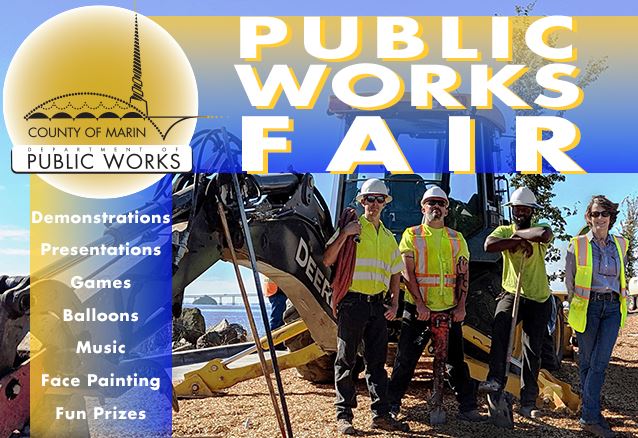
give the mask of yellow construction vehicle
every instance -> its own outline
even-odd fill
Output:
[[[240,264],[248,265],[248,255],[244,236],[239,225],[238,207],[241,202],[248,216],[250,234],[254,242],[259,271],[274,281],[285,293],[303,322],[285,326],[275,333],[280,342],[304,338],[286,353],[277,355],[280,368],[296,367],[310,379],[328,380],[332,364],[322,355],[329,355],[336,350],[336,324],[331,310],[330,269],[323,266],[321,262],[326,242],[334,232],[334,219],[345,207],[362,208],[353,201],[364,180],[373,177],[383,179],[392,194],[394,201],[383,210],[382,221],[399,238],[405,228],[421,222],[421,213],[418,207],[422,194],[434,184],[448,193],[450,204],[447,225],[464,233],[470,250],[470,289],[467,301],[466,332],[466,356],[474,377],[484,379],[492,321],[497,298],[501,290],[501,255],[483,251],[483,242],[493,229],[506,221],[502,206],[510,194],[506,176],[487,173],[477,174],[430,173],[391,175],[379,166],[362,166],[358,172],[337,177],[331,210],[315,186],[313,176],[306,174],[240,175],[242,198],[237,200],[230,188],[230,178],[226,175],[187,175],[177,178],[174,187],[174,241],[173,310],[176,317],[180,312],[185,288],[218,260],[230,260],[228,243],[224,240],[216,210],[209,207],[221,200],[230,224],[233,244],[237,251]],[[424,159],[432,160],[432,168],[446,168],[449,111],[441,108],[426,112],[416,111],[409,105],[409,96],[390,109],[370,112],[365,115],[382,115],[406,154],[421,154]],[[217,359],[185,374],[176,387],[178,397],[203,397],[262,373],[257,364],[237,366],[246,352],[224,360]],[[501,139],[505,131],[505,122],[501,113],[495,109],[475,115],[478,160],[488,163],[501,159]],[[555,406],[577,410],[578,399],[567,386],[544,371],[540,379],[542,398]],[[562,316],[562,299],[556,296],[556,327],[549,348],[553,355],[564,353],[566,333]],[[346,132],[360,111],[332,98],[329,113],[344,120]],[[511,378],[513,387],[520,371],[519,362],[514,357]],[[398,325],[391,327],[391,338],[397,336]],[[299,333],[304,326],[308,333]]]

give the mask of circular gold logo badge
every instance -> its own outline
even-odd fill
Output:
[[[9,135],[14,145],[53,146],[90,146],[111,145],[131,146],[148,145],[168,146],[189,144],[195,128],[197,111],[197,87],[193,71],[184,52],[171,35],[150,19],[126,9],[104,6],[91,6],[71,10],[58,15],[47,21],[30,34],[17,51],[8,69],[4,87],[4,116]],[[49,173],[39,175],[56,188],[75,195],[93,198],[110,198],[132,194],[149,186],[161,178],[163,174],[70,174]],[[73,163],[63,163],[71,169]]]

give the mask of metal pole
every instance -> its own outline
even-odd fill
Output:
[[[288,438],[293,438],[293,434],[282,381],[276,355],[271,331],[262,289],[259,277],[255,253],[244,207],[241,191],[237,174],[233,171],[232,177],[235,194],[240,214],[242,227],[244,231],[246,244],[248,251],[250,260],[262,317],[269,349],[271,353],[271,359],[277,385],[284,418],[288,434]],[[229,160],[234,164],[229,145],[228,132],[222,127],[223,140],[226,153]],[[260,342],[257,339],[256,343]]]
[[[270,378],[270,373],[261,344],[259,341],[260,337],[256,325],[250,304],[239,269],[235,252],[227,222],[225,213],[222,204],[218,200],[218,210],[230,252],[235,272],[248,318],[249,323],[253,337],[263,373],[266,381],[281,433],[283,438],[286,438],[286,432],[272,382]],[[272,348],[270,351],[271,359],[277,356]]]

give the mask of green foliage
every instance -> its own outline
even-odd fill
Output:
[[[528,66],[529,70],[510,86],[511,90],[531,106],[531,109],[523,109],[515,110],[516,116],[538,116],[547,113],[545,109],[533,103],[537,96],[547,91],[538,84],[535,77],[537,70],[551,62],[531,52],[526,46],[525,33],[531,22],[530,16],[536,4],[535,0],[523,6],[515,6],[516,13],[520,18],[514,22],[512,29],[512,59],[511,64]],[[527,186],[536,194],[538,203],[543,207],[537,215],[549,222],[555,237],[555,242],[568,241],[571,237],[566,231],[566,218],[577,214],[576,208],[562,207],[554,205],[554,185],[565,182],[565,175],[549,173],[540,175],[523,174],[512,174],[510,183],[515,187]],[[586,66],[577,77],[576,84],[583,89],[595,82],[608,67],[606,57],[599,59],[589,60]],[[546,258],[546,262],[558,262],[561,258],[560,250],[552,244],[549,249]],[[564,278],[564,269],[550,274],[550,281]],[[548,40],[549,46],[555,46],[558,41],[557,35],[551,34]],[[565,110],[558,110],[554,115],[560,117],[565,117]]]
[[[529,16],[535,6],[537,2],[537,0],[535,0],[531,2],[524,6],[516,5],[515,8],[516,14],[519,16]]]
[[[536,4],[536,0],[524,6],[515,6],[516,13],[520,18],[513,21],[512,32],[512,59],[509,63],[515,65],[525,65],[529,70],[510,86],[511,90],[531,106],[531,109],[515,109],[516,116],[536,116],[546,113],[545,109],[534,103],[535,98],[547,91],[536,82],[536,74],[540,68],[553,62],[540,57],[528,49],[525,38],[526,31],[532,21],[529,17]],[[597,80],[604,71],[608,69],[607,57],[596,59],[590,59],[577,77],[576,84],[579,88],[584,89]],[[547,42],[549,46],[555,47],[559,38],[554,34],[550,34]],[[555,115],[561,117],[565,115],[565,110],[558,110]]]
[[[638,195],[627,196],[622,202],[621,206],[620,229],[620,234],[628,240],[628,247],[626,263],[627,272],[626,273],[627,278],[636,276],[636,271],[638,259]]]

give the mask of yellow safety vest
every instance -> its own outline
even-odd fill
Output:
[[[359,219],[361,226],[360,242],[356,248],[356,259],[351,290],[368,295],[374,295],[388,290],[391,276],[401,271],[404,266],[396,240],[393,234],[381,223],[378,230],[362,215]]]
[[[593,272],[592,249],[591,243],[585,234],[573,238],[572,241],[577,266],[576,267],[574,296],[572,298],[569,311],[568,322],[576,332],[584,332],[586,327],[587,317],[587,311],[591,289]],[[627,314],[627,293],[624,260],[627,249],[627,241],[622,237],[616,236],[612,236],[616,246],[619,255],[620,265],[620,299],[621,327],[624,326]]]
[[[433,311],[441,311],[449,309],[456,305],[455,293],[457,260],[461,249],[461,238],[458,232],[450,228],[445,227],[442,235],[438,254],[428,254],[428,247],[434,246],[434,244],[427,245],[434,237],[430,234],[425,232],[423,224],[412,228],[413,234],[413,242],[415,261],[415,275],[422,297],[427,297],[426,305]]]

